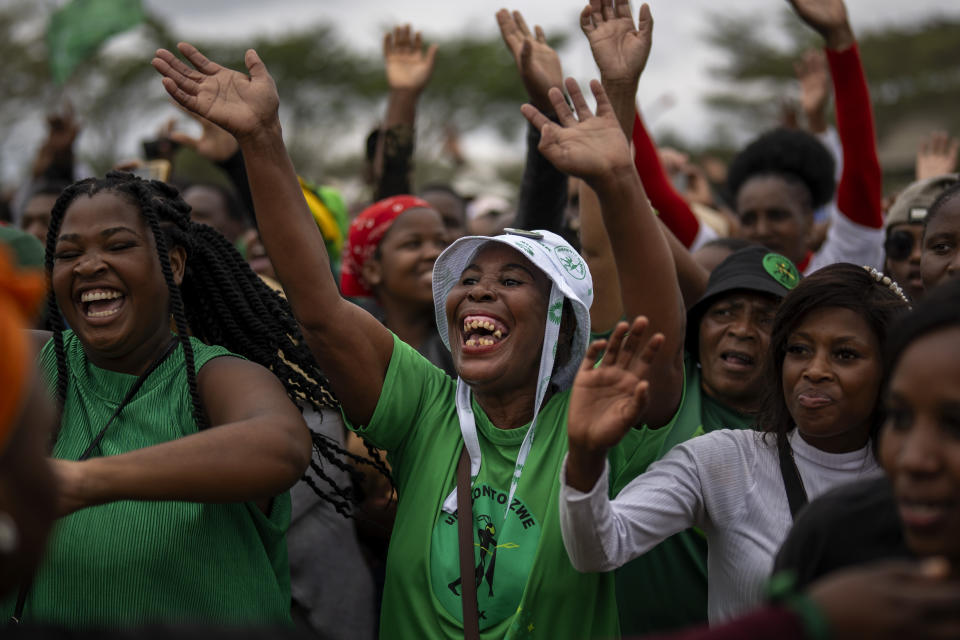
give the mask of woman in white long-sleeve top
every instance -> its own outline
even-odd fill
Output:
[[[878,393],[882,376],[882,350],[889,321],[908,306],[902,296],[882,281],[880,275],[849,264],[832,265],[803,280],[784,300],[777,314],[771,339],[769,396],[758,420],[765,432],[718,430],[677,446],[610,500],[607,496],[606,452],[629,430],[635,418],[629,411],[610,408],[618,392],[598,393],[589,380],[603,370],[581,370],[573,391],[568,420],[569,454],[562,472],[560,511],[563,539],[572,563],[580,571],[610,571],[649,550],[668,536],[695,525],[705,532],[709,547],[709,620],[726,620],[758,603],[775,554],[792,523],[792,513],[807,501],[838,485],[881,474],[871,446],[878,426]],[[636,366],[619,372],[629,381],[645,377]]]

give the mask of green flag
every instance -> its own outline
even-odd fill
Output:
[[[47,32],[47,42],[51,75],[56,83],[61,84],[68,78],[77,65],[94,52],[105,40],[142,22],[145,16],[140,0],[71,0],[51,16]]]

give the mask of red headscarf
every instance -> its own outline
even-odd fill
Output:
[[[412,208],[433,208],[424,200],[410,195],[399,195],[378,201],[359,214],[349,227],[347,242],[342,257],[340,286],[342,294],[349,297],[372,296],[372,292],[362,277],[362,267],[373,254],[387,231],[398,216]]]

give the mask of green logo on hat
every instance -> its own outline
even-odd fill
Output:
[[[526,252],[529,256],[534,257],[535,253],[533,248],[530,244],[523,240],[518,240],[514,242],[516,246]]]
[[[563,300],[561,299],[556,302],[548,311],[548,317],[551,322],[555,324],[560,324],[562,320]]]
[[[586,269],[582,259],[575,251],[566,246],[558,246],[553,249],[561,266],[574,278],[578,280],[583,280],[586,275]]]
[[[763,258],[762,263],[764,268],[771,277],[788,290],[794,289],[800,281],[800,275],[794,264],[790,260],[784,256],[776,253],[768,253]]]

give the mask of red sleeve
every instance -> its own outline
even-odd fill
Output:
[[[877,153],[873,115],[869,93],[859,54],[858,47],[855,45],[843,51],[826,50],[835,93],[837,128],[843,151],[843,169],[837,192],[837,208],[850,220],[864,226],[877,229],[883,227],[882,208],[882,176]]]
[[[633,132],[633,141],[635,149],[635,165],[647,195],[660,218],[687,249],[693,244],[699,230],[699,222],[687,203],[673,187],[660,162],[656,147],[644,126],[638,112],[635,116]]]
[[[804,640],[807,636],[801,618],[795,613],[784,607],[766,607],[727,622],[710,627],[705,625],[701,627],[659,635],[643,636],[642,640],[740,640],[747,638],[758,640]]]

